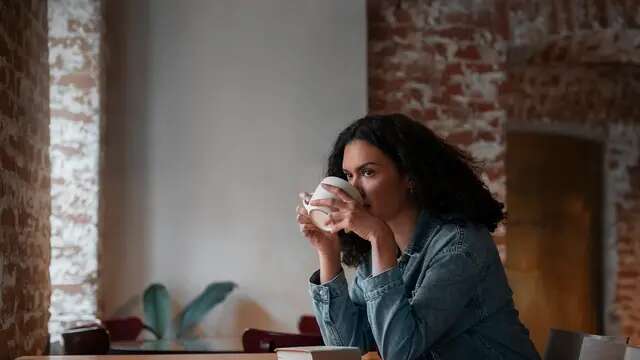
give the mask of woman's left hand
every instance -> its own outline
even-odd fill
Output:
[[[327,207],[331,209],[329,219],[326,223],[329,227],[331,233],[336,233],[341,230],[350,231],[355,233],[363,239],[373,242],[378,240],[389,239],[393,240],[393,235],[391,230],[385,222],[369,213],[364,206],[354,199],[343,190],[337,187],[326,184],[321,184],[325,189],[336,196],[338,198],[313,200],[310,205]]]

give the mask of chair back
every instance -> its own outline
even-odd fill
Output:
[[[631,345],[627,346],[625,351],[624,360],[640,360],[640,347],[630,346]]]
[[[324,345],[321,335],[307,334],[299,334],[276,332],[252,328],[250,328],[245,330],[242,336],[242,340],[244,351],[247,353],[262,353],[273,352],[277,348],[283,347],[306,346],[315,346]]]
[[[129,316],[131,317],[115,318],[103,320],[104,327],[106,328],[110,336],[111,341],[135,341],[144,328],[144,324],[140,318],[135,316]]]
[[[552,328],[550,331],[546,348],[543,355],[543,360],[581,360],[580,356],[583,348],[583,339],[588,338],[601,343],[609,343],[626,344],[629,338],[613,336],[602,336]],[[589,346],[592,346],[593,342],[589,341]]]
[[[587,336],[583,338],[582,344],[580,352],[579,360],[600,360],[604,359],[609,360],[624,360],[626,344],[614,341],[608,341],[598,337]]]
[[[108,353],[110,346],[110,339],[107,330],[101,326],[96,324],[94,325],[69,329],[62,333],[65,355],[99,355]]]
[[[320,335],[321,333],[319,326],[314,315],[302,315],[299,320],[298,325],[298,329],[301,334],[313,334]]]

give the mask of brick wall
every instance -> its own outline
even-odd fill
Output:
[[[607,279],[610,290],[606,321],[608,332],[621,332],[640,343],[640,231],[637,225],[640,215],[638,155],[640,141],[638,96],[640,89],[640,52],[637,47],[640,19],[640,1],[572,0],[567,1],[489,0],[420,1],[374,0],[368,2],[369,30],[369,107],[372,112],[402,111],[424,122],[452,142],[470,151],[487,164],[483,176],[492,191],[501,199],[505,198],[504,133],[511,125],[527,126],[535,131],[550,131],[591,136],[595,133],[606,145],[606,203],[605,244],[614,246],[609,258],[612,265]],[[509,254],[500,232],[496,239],[503,258]]]
[[[49,279],[50,237],[49,116],[49,86],[47,34],[47,7],[45,1],[6,0],[0,3],[0,359],[8,359],[27,354],[42,354],[48,340],[47,326],[50,291]]]
[[[505,199],[504,142],[503,129],[506,117],[499,103],[499,90],[505,78],[504,66],[505,58],[506,12],[500,2],[455,0],[443,1],[418,1],[374,0],[368,2],[368,57],[369,111],[374,112],[403,112],[418,120],[422,121],[451,142],[473,153],[476,158],[484,163],[483,177],[491,191],[500,199]],[[494,236],[499,249],[504,257],[504,238],[503,229],[499,229]]]
[[[49,0],[49,56],[51,81],[50,96],[51,118],[51,168],[52,186],[51,244],[52,248],[51,269],[52,290],[50,332],[53,340],[59,340],[59,335],[64,329],[78,324],[95,320],[98,310],[97,290],[98,276],[98,177],[101,116],[100,112],[101,90],[101,5],[99,0]]]

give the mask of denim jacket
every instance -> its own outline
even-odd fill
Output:
[[[424,210],[420,215],[410,245],[400,257],[396,266],[372,277],[370,257],[358,267],[354,282],[349,290],[344,272],[324,284],[319,284],[319,270],[311,276],[309,288],[316,317],[326,345],[357,346],[364,352],[377,348],[384,360],[417,359],[541,359],[529,338],[529,332],[519,320],[512,298],[512,294],[495,245],[486,227],[451,217],[445,218],[431,217]]]

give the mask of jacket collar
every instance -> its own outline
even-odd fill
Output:
[[[437,217],[430,215],[426,209],[422,209],[419,214],[415,229],[409,245],[404,253],[411,256],[417,253],[421,252],[435,228],[439,225],[440,221]]]

